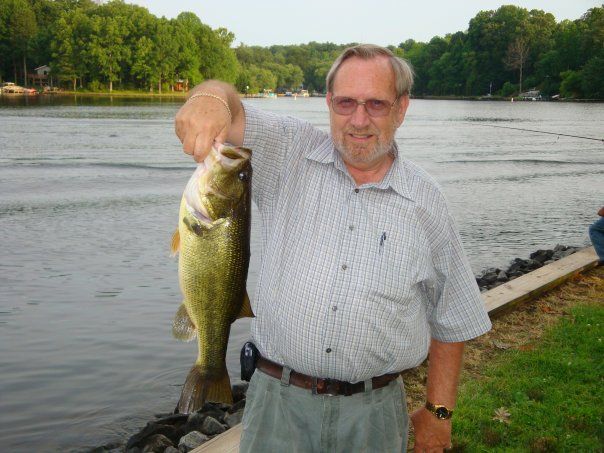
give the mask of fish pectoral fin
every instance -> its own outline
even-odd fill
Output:
[[[255,317],[255,316],[252,310],[250,300],[247,291],[245,291],[244,296],[244,298],[241,309],[236,319],[247,317]]]
[[[178,309],[174,319],[173,324],[172,332],[174,337],[182,341],[191,341],[195,338],[197,334],[197,330],[190,317],[183,302]]]
[[[178,228],[174,233],[172,237],[171,246],[171,255],[174,256],[177,254],[180,248],[180,234]]]

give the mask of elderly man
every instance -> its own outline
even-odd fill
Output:
[[[393,136],[405,118],[413,76],[407,63],[379,46],[362,45],[349,48],[335,61],[327,77],[327,102],[332,133],[328,134],[303,121],[268,113],[242,103],[233,86],[212,80],[197,86],[176,116],[176,130],[185,152],[202,162],[215,141],[247,146],[253,150],[253,196],[261,212],[263,228],[262,265],[253,309],[252,336],[262,356],[248,388],[240,451],[267,452],[383,452],[406,451],[408,420],[400,371],[419,365],[430,351],[426,405],[412,414],[416,451],[441,451],[451,445],[451,422],[463,353],[463,342],[489,331],[490,323],[442,192],[428,174],[402,157]]]

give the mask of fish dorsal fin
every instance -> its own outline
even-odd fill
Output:
[[[196,328],[191,319],[186,309],[184,302],[183,302],[178,309],[173,322],[173,326],[172,333],[175,338],[184,341],[190,341],[195,338],[197,333]]]
[[[172,237],[171,244],[171,252],[172,256],[176,255],[178,252],[180,248],[180,234],[178,228],[173,235]]]
[[[240,311],[237,317],[237,319],[245,317],[254,317],[253,311],[252,310],[250,300],[246,290],[245,290],[243,303]]]

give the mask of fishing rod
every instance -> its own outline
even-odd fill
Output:
[[[604,139],[600,138],[581,136],[553,132],[537,130],[528,129],[508,126],[494,125],[488,124],[468,123],[471,124],[481,126],[510,129],[516,130],[533,132],[553,135],[570,137],[590,140],[599,141],[604,143]]]

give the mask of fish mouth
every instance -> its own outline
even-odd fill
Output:
[[[188,212],[202,223],[209,224],[212,222],[210,216],[202,202],[199,196],[199,189],[201,178],[207,171],[207,166],[204,160],[204,162],[199,163],[195,171],[189,180],[185,188],[184,194],[185,204]]]
[[[195,171],[189,180],[185,189],[184,194],[186,207],[189,213],[202,223],[209,224],[213,222],[212,215],[204,204],[200,195],[202,186],[206,188],[206,192],[211,192],[214,196],[225,199],[229,197],[207,179],[209,179],[210,169],[217,163],[227,172],[232,172],[237,171],[242,167],[242,163],[250,159],[251,155],[251,150],[241,147],[232,147],[224,145],[220,145],[217,147],[213,147],[204,161],[199,163]]]
[[[208,158],[214,157],[225,170],[229,171],[239,167],[243,161],[249,160],[251,156],[251,150],[241,147],[232,147],[224,145],[221,145],[217,148],[213,148]]]

